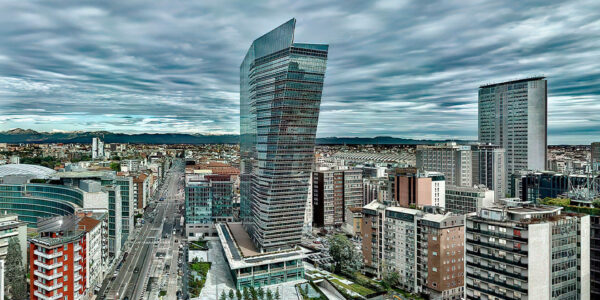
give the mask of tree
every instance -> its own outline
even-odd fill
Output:
[[[307,297],[309,293],[308,284],[305,284],[304,291],[304,292]]]
[[[239,289],[236,289],[235,294],[236,292],[236,299],[238,300],[242,300],[242,294]]]
[[[262,300],[264,298],[265,292],[263,288],[264,287],[259,287],[257,291],[257,294],[258,298]]]
[[[6,297],[9,299],[22,299],[24,295],[27,295],[27,286],[25,270],[23,266],[21,249],[17,238],[11,238],[8,245],[5,269],[5,280],[7,295],[10,294],[10,297]]]
[[[224,291],[222,291],[221,295],[220,300],[226,300],[227,299],[226,295]]]
[[[354,274],[360,267],[362,263],[362,254],[355,250],[354,246],[350,240],[346,236],[342,234],[337,234],[329,238],[329,245],[330,243],[329,254],[331,255],[334,262],[334,273],[340,273],[344,272],[350,274]]]
[[[248,288],[244,287],[243,292],[243,299],[246,300],[250,300],[251,298],[249,293]]]
[[[118,162],[111,162],[110,164],[110,168],[113,170],[118,172],[121,171],[120,163]]]
[[[230,289],[228,295],[229,299],[232,300],[233,300],[235,296],[233,291],[234,290]]]
[[[275,294],[275,300],[281,300],[280,291],[279,293],[279,289],[277,286]]]
[[[250,288],[250,292],[251,298],[252,300],[256,300],[258,299],[257,294],[257,293],[256,289],[252,286]]]
[[[273,300],[273,294],[271,290],[269,289],[267,289],[266,295],[266,299],[269,300]]]
[[[387,289],[398,286],[400,282],[399,272],[389,271],[384,273],[382,282],[383,284],[386,288]]]

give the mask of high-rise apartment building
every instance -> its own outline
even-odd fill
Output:
[[[595,143],[591,143],[591,165],[593,170],[597,172],[598,171],[600,171],[600,142],[593,142]]]
[[[479,142],[497,145],[506,150],[506,176],[509,177],[517,171],[522,170],[545,170],[547,161],[547,82],[543,76],[480,86],[479,90],[478,121]]]
[[[288,248],[300,243],[301,239],[309,181],[314,159],[315,138],[328,51],[328,45],[294,43],[295,18],[255,40],[250,47],[240,67],[240,87],[241,179],[240,204],[245,227],[256,245],[263,251],[267,251]]]
[[[505,159],[505,150],[499,146],[487,144],[472,145],[472,185],[484,185],[489,189],[494,191],[496,202],[507,195],[507,183]]]
[[[328,171],[319,171],[313,172],[312,177],[313,182],[312,187],[312,197],[313,225],[317,227],[340,227],[346,220],[345,213],[347,208],[354,207],[362,207],[363,198],[362,181],[362,170],[330,170]]]
[[[86,293],[87,276],[86,275],[87,248],[86,232],[78,229],[78,218],[73,215],[40,220],[38,224],[38,236],[29,240],[30,282],[30,299],[40,300],[53,299],[72,299],[76,300],[83,299]]]
[[[403,207],[410,207],[421,208],[425,206],[432,206],[445,207],[445,188],[446,184],[445,177],[441,172],[422,172],[415,168],[397,168],[390,172],[388,185],[392,198],[396,205]]]
[[[92,140],[92,159],[96,160],[97,159],[101,159],[105,157],[104,148],[104,143],[100,138],[96,137],[95,136]]]
[[[562,208],[550,206],[536,206],[524,204],[484,208],[467,216],[466,227],[466,299],[590,299],[590,217],[582,214],[561,213]]]
[[[399,287],[410,292],[429,295],[431,299],[460,299],[464,292],[463,286],[464,272],[464,216],[445,212],[442,208],[429,206],[421,210],[399,207],[385,207],[381,204],[375,202],[363,208],[364,218],[374,219],[363,221],[362,227],[367,226],[363,232],[363,254],[369,270],[377,270],[382,277],[391,272],[398,274],[398,281]],[[368,240],[365,244],[364,238]]]
[[[18,220],[18,215],[10,214],[11,215],[6,214],[4,215],[0,215],[0,260],[5,260],[8,252],[8,246],[11,239],[15,238],[18,242],[21,250],[22,256],[23,267],[26,267],[27,259],[26,255],[27,239],[27,224],[24,222]]]
[[[600,215],[591,215],[590,218],[590,260],[590,281],[591,299],[600,299],[600,263],[596,263],[600,261]]]
[[[451,184],[461,186],[472,186],[472,155],[470,146],[458,145],[452,142],[437,144],[433,146],[425,145],[418,145],[416,152],[416,164],[418,169],[424,171],[431,171],[440,172],[444,174],[446,180],[446,184]]]
[[[465,214],[475,212],[484,207],[488,207],[493,205],[495,200],[495,192],[484,186],[463,187],[451,185],[447,185],[446,188],[446,210],[459,214]]]

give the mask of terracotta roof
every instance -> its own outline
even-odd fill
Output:
[[[89,231],[96,227],[97,226],[101,223],[100,221],[90,217],[85,216],[79,221],[78,226],[80,230]]]

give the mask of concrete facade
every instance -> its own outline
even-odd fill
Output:
[[[444,174],[446,180],[446,184],[451,184],[459,186],[472,186],[472,155],[470,146],[458,145],[452,141],[447,143],[441,143],[434,146],[422,145],[417,145],[416,156],[416,165],[419,170],[424,171],[431,171],[440,172]]]

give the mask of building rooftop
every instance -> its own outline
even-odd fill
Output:
[[[53,177],[62,178],[109,178],[113,179],[115,176],[115,172],[113,171],[108,171],[104,170],[98,171],[91,171],[85,170],[87,171],[80,171],[60,172],[56,172]]]
[[[24,164],[8,164],[4,165],[0,165],[0,178],[9,175],[24,175],[30,177],[41,179],[47,179],[52,175],[57,172],[49,168],[38,165]]]
[[[312,252],[312,250],[299,246],[293,249],[282,250],[282,251],[260,253],[253,244],[249,236],[243,227],[241,223],[220,223],[216,225],[218,233],[226,258],[231,269],[238,269],[242,268],[268,264],[305,258],[307,254]]]
[[[547,78],[544,76],[537,76],[533,77],[527,78],[502,82],[489,84],[484,85],[480,86],[480,88],[484,88],[497,86],[509,84],[519,83],[523,82],[534,81],[543,79]]]

